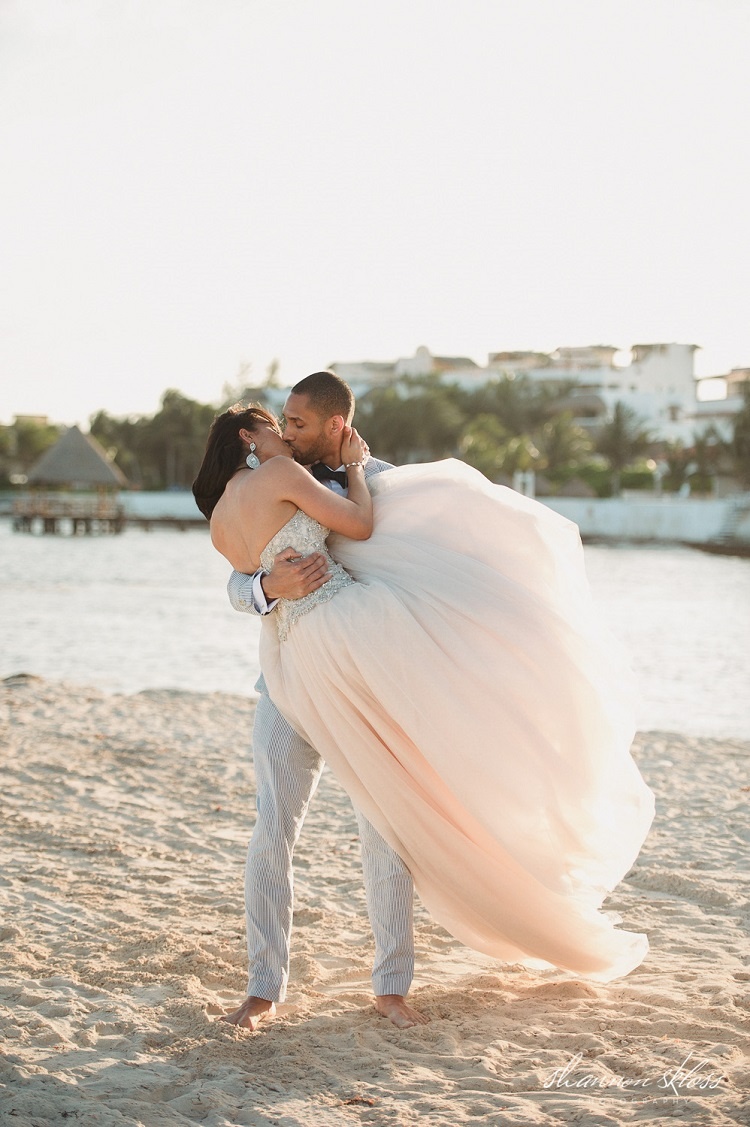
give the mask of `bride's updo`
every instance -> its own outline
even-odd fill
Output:
[[[270,412],[258,404],[247,406],[237,403],[215,418],[211,426],[202,463],[192,487],[192,491],[198,507],[206,519],[210,519],[214,508],[221,497],[228,481],[242,464],[245,450],[239,431],[244,428],[253,433],[263,424],[269,424],[278,430],[278,422]]]

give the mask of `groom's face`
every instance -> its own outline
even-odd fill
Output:
[[[339,415],[329,419],[322,418],[312,406],[307,396],[290,393],[284,407],[284,421],[283,438],[291,449],[295,460],[304,465],[310,465],[315,462],[322,461],[334,468],[339,464],[343,422]]]

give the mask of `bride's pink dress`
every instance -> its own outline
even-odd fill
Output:
[[[470,467],[454,460],[397,468],[370,478],[376,521],[372,539],[357,542],[331,534],[326,545],[335,559],[333,580],[306,599],[282,603],[262,622],[261,663],[271,698],[296,729],[322,754],[352,799],[409,866],[420,898],[435,918],[465,944],[500,960],[559,967],[602,982],[629,973],[649,950],[646,936],[618,929],[615,917],[600,910],[604,897],[626,874],[640,850],[653,818],[653,797],[629,753],[633,734],[631,673],[590,598],[577,527],[544,506],[491,483]],[[264,549],[265,567],[281,549],[325,550],[327,530],[299,510]]]

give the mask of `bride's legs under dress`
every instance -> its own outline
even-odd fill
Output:
[[[257,819],[248,850],[245,878],[245,896],[249,973],[247,998],[238,1009],[221,1019],[255,1030],[262,1018],[275,1012],[274,1002],[283,1002],[287,992],[293,907],[293,853],[312,797],[318,784],[324,763],[320,755],[294,731],[263,692],[258,702],[253,739],[257,794]],[[363,872],[369,915],[375,939],[375,959],[372,978],[378,1012],[403,1028],[426,1020],[405,1002],[414,971],[413,922],[413,881],[403,861],[358,811]]]

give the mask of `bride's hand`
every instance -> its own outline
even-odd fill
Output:
[[[353,463],[364,463],[367,459],[369,455],[369,448],[366,442],[361,438],[356,429],[348,426],[344,428],[344,435],[341,447],[341,454],[342,464],[346,465]]]

